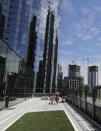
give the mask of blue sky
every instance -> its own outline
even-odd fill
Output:
[[[81,75],[85,77],[85,84],[87,81],[87,63],[86,59],[85,61],[82,59],[85,59],[89,57],[89,65],[98,65],[99,69],[99,78],[101,77],[101,0],[64,0],[63,5],[62,19],[61,28],[60,46],[59,55],[59,62],[62,66],[63,72],[64,72],[64,76],[67,76],[68,74],[68,64],[71,64],[73,60],[76,64],[77,64],[81,66]],[[99,84],[101,84],[101,80],[99,79]]]

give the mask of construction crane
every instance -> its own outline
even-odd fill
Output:
[[[82,60],[87,62],[87,66],[89,66],[89,57],[83,59]]]
[[[72,61],[72,64],[76,64],[76,62],[74,61]]]

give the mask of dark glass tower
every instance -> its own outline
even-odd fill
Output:
[[[28,46],[27,50],[28,48],[27,53],[27,65],[33,69],[34,67],[35,56],[36,42],[37,37],[36,30],[36,16],[33,16],[33,17],[32,21],[30,25],[29,38],[28,42]]]
[[[88,85],[93,87],[94,86],[98,86],[98,66],[89,66],[88,69]]]
[[[49,47],[50,49],[47,48],[48,52],[48,63],[47,72],[45,75],[49,73],[50,71],[50,76],[47,76],[47,86],[43,88],[48,88],[48,84],[51,88],[46,91],[51,91],[53,87],[52,88],[53,75],[58,73],[54,73],[55,68],[54,67],[55,64],[54,61],[56,38],[56,36],[59,41],[60,33],[61,14],[62,8],[62,0],[0,0],[0,5],[1,3],[0,10],[0,16],[1,18],[1,13],[3,17],[4,16],[4,21],[2,17],[2,18],[4,26],[1,27],[3,27],[2,36],[3,38],[8,44],[27,64],[29,67],[33,68],[34,74],[34,91],[33,91],[35,94],[36,88],[37,75],[39,71],[39,66],[40,60],[43,60],[43,64],[46,60],[45,56],[43,58],[43,51],[45,55],[44,46],[47,46],[44,42],[47,36],[47,43],[49,43]],[[53,20],[50,20],[51,24],[49,28],[47,24],[46,25],[48,13],[49,8],[50,9],[51,19]],[[50,27],[51,35],[50,32],[48,34],[50,38],[49,39],[50,42],[48,42],[48,36],[45,35],[47,26],[49,29]],[[52,82],[49,83],[48,80]],[[58,62],[58,58],[57,56],[57,60]],[[51,70],[51,71],[48,70],[52,69]]]
[[[54,17],[53,13],[49,10],[48,12],[46,26],[45,41],[44,47],[43,60],[43,91],[44,93],[48,93],[51,92],[52,84],[52,68],[53,64],[52,66],[53,62],[53,42],[54,28]]]
[[[69,65],[68,68],[69,68],[68,71],[68,76],[71,77],[80,77],[80,66],[76,65]]]

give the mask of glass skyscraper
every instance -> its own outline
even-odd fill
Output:
[[[56,44],[56,37],[59,41],[60,33],[61,14],[62,10],[62,0],[0,0],[0,13],[3,19],[3,27],[2,39],[3,39],[7,42],[10,47],[14,49],[19,56],[26,62],[31,63],[31,67],[33,65],[34,75],[34,86],[36,87],[37,72],[39,71],[39,66],[40,60],[43,60],[43,55],[45,38],[46,26],[46,21],[48,13],[49,8],[50,10],[54,16],[54,28],[53,41],[54,51],[56,50],[55,47],[56,49],[55,45],[58,47]],[[31,33],[37,37],[34,38],[29,36],[31,36],[30,32]],[[52,67],[53,73],[54,75],[54,70],[58,70],[54,67]],[[34,40],[33,41],[29,47],[30,39]],[[35,31],[31,31],[31,28],[32,23],[34,24],[32,27],[34,30]],[[32,61],[28,61],[28,57],[33,60],[33,63],[32,62]],[[33,54],[34,55],[29,54],[28,51],[32,52]],[[33,50],[29,50],[32,48],[33,46]],[[59,53],[53,53],[56,55]],[[55,52],[58,52],[58,48],[57,51]],[[56,65],[58,64],[56,63],[55,63]],[[32,21],[34,20],[35,22]],[[33,45],[34,43],[34,47]]]
[[[3,0],[3,1],[1,0],[2,7],[2,11],[5,17],[5,24],[4,31],[4,35],[3,37],[8,44],[23,58],[25,58],[27,48],[29,33],[30,24],[32,20],[34,15],[37,16],[39,16],[40,8],[40,0]],[[39,17],[37,17],[37,26],[39,23]]]

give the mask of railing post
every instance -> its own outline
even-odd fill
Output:
[[[94,120],[95,116],[95,88],[93,86],[92,93],[92,102],[93,100],[92,105],[92,117]]]
[[[87,89],[85,89],[85,114],[87,111]]]
[[[5,89],[5,93],[4,97],[5,101],[5,107],[8,108],[9,102],[8,89],[8,74],[7,77]]]

